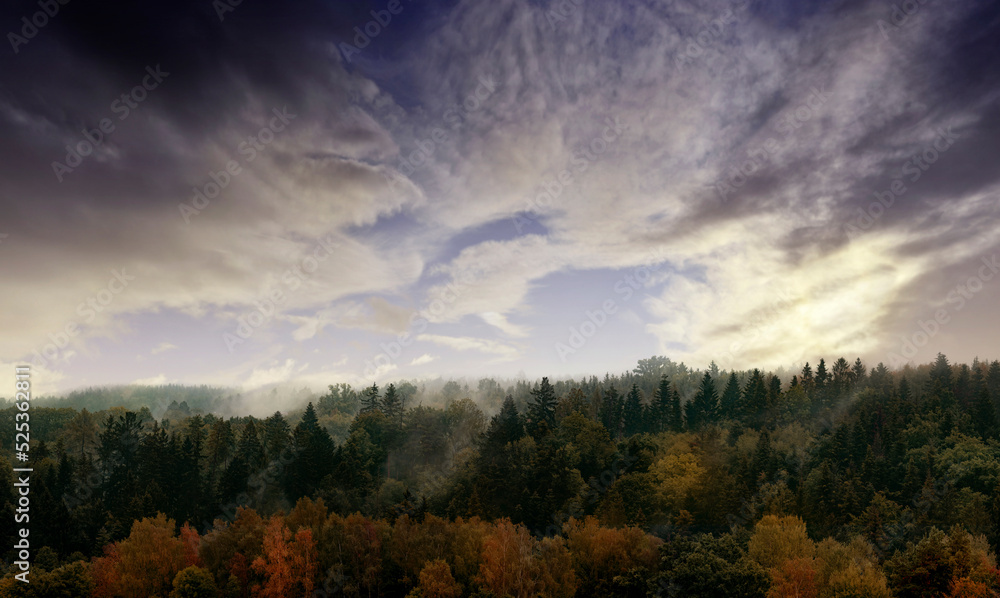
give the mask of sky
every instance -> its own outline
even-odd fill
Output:
[[[90,385],[185,383],[257,388],[284,382],[312,386],[419,378],[496,376],[563,377],[625,371],[653,354],[701,368],[791,368],[841,356],[898,367],[946,353],[952,361],[999,358],[1000,262],[1000,5],[992,1],[604,1],[294,1],[6,2],[0,12],[6,43],[0,54],[0,382],[12,387],[15,365],[31,363],[35,392],[61,392]]]

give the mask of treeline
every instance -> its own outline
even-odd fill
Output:
[[[45,436],[32,444],[33,506],[32,538],[48,576],[80,577],[97,596],[167,595],[179,574],[205,583],[205,596],[309,595],[337,576],[336,591],[344,595],[510,596],[890,596],[989,596],[1000,587],[994,555],[1000,541],[1000,449],[996,414],[1000,399],[1000,362],[953,366],[940,355],[935,363],[892,373],[880,364],[870,371],[858,360],[808,365],[788,378],[765,372],[694,371],[663,358],[643,359],[634,371],[619,376],[507,386],[486,378],[473,392],[454,383],[442,408],[414,404],[415,386],[405,383],[359,389],[336,384],[299,414],[227,418],[175,408],[157,422],[147,411],[34,409],[31,425],[45,419]],[[141,576],[116,560],[150,534],[173,538],[187,547],[152,582],[158,590],[145,595],[115,584]],[[461,556],[443,539],[431,551],[398,532],[430,524],[479,537]],[[324,532],[356,525],[384,548],[360,570],[358,549],[345,549],[344,531]],[[521,586],[506,586],[485,570],[487,542],[503,530],[500,571],[518,570]],[[226,541],[242,547],[219,562],[206,556],[209,545],[254,519],[254,539]],[[277,551],[298,585],[269,590],[267,550]],[[572,540],[583,528],[619,547],[618,533],[631,538],[620,555]],[[0,531],[12,546],[12,513],[0,514]],[[4,472],[4,505],[14,504],[10,466]],[[411,551],[418,564],[402,565],[391,548]],[[793,547],[777,556],[760,556],[787,540]],[[308,525],[294,514],[314,512]],[[480,406],[497,405],[489,419]]]

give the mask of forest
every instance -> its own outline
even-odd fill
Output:
[[[15,580],[15,472],[6,460],[2,469],[0,597],[121,597],[220,598],[340,596],[433,598],[626,597],[884,598],[996,597],[1000,588],[996,555],[1000,545],[1000,361],[953,364],[940,353],[934,362],[895,371],[841,358],[791,372],[696,370],[661,356],[641,360],[632,371],[578,380],[479,380],[473,388],[454,380],[429,389],[416,380],[359,388],[340,383],[296,406],[264,417],[228,415],[240,402],[219,388],[95,389],[41,402],[31,409],[31,583]],[[15,410],[9,403],[0,410],[0,435],[6,448],[13,446]]]

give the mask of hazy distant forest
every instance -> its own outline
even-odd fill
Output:
[[[796,374],[693,369],[660,356],[640,361],[632,372],[578,380],[443,382],[430,389],[412,381],[358,389],[336,383],[323,396],[274,397],[273,406],[298,406],[263,418],[229,415],[240,403],[228,390],[174,386],[94,389],[36,402],[31,411],[32,584],[14,581],[14,472],[4,463],[0,523],[5,559],[0,597],[291,597],[295,596],[524,597],[992,597],[1000,588],[996,556],[1000,543],[1000,362],[951,363],[941,354],[934,363],[895,371],[841,358],[807,365]],[[14,443],[14,407],[4,406],[0,431],[6,448]]]

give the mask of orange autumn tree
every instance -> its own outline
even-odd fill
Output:
[[[316,546],[309,529],[301,528],[293,535],[279,515],[271,518],[265,530],[263,542],[263,555],[255,559],[252,564],[252,570],[264,576],[264,583],[256,587],[254,595],[260,598],[290,598],[297,595],[307,598],[311,595],[317,573],[317,561]]]
[[[579,579],[581,593],[588,595],[599,595],[609,592],[609,586],[615,576],[622,575],[635,568],[654,569],[659,561],[659,547],[662,541],[637,527],[615,528],[601,526],[596,518],[588,517],[582,521],[572,518],[565,524],[563,530],[567,539],[567,546],[572,555],[573,565]]]
[[[817,598],[818,592],[815,578],[816,574],[813,564],[813,559],[798,558],[785,561],[771,571],[772,577],[772,586],[766,598]]]
[[[527,598],[535,596],[535,583],[532,577],[534,540],[523,526],[515,526],[509,518],[503,518],[496,523],[493,532],[484,540],[479,579],[480,584],[497,596],[509,596],[513,598]]]
[[[135,598],[147,598],[151,596],[166,596],[172,589],[172,582],[177,573],[188,565],[184,540],[175,536],[175,523],[160,512],[155,518],[145,518],[134,523],[129,538],[105,548],[105,557],[96,558],[92,568],[95,584],[94,598],[112,597]]]
[[[972,580],[968,578],[961,578],[963,579],[954,580],[948,598],[995,598],[996,594],[990,589],[986,583]]]

